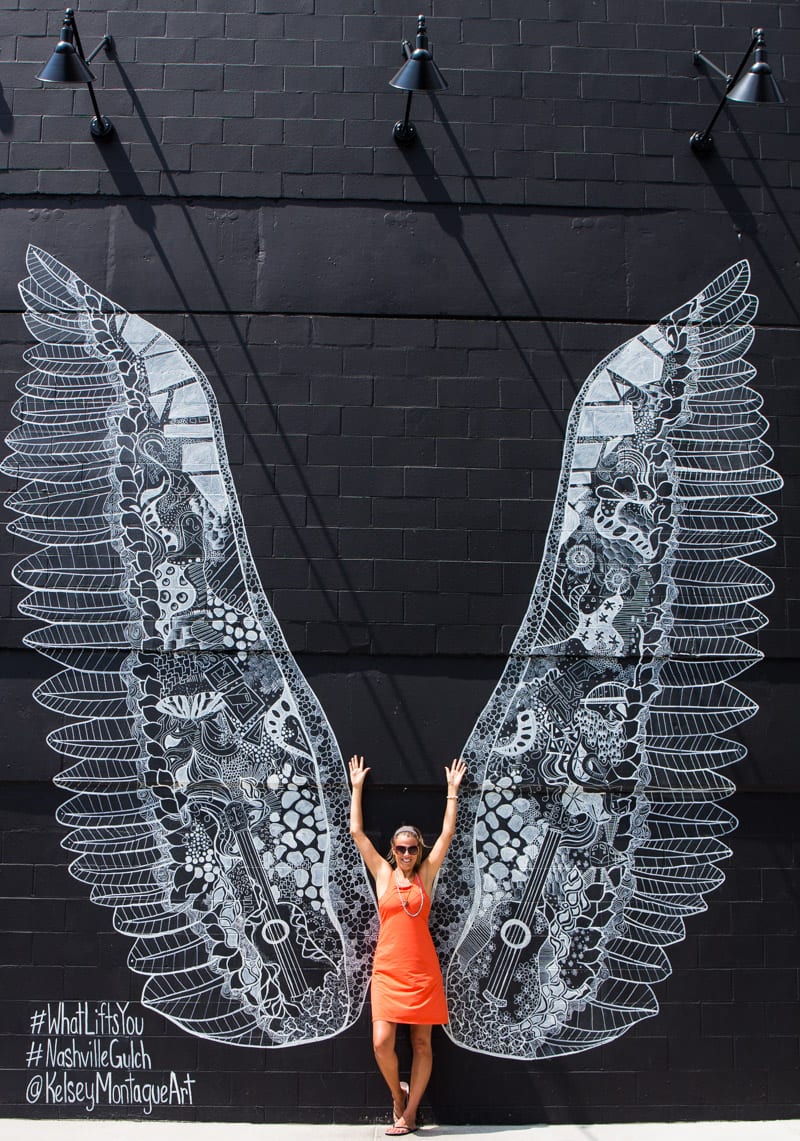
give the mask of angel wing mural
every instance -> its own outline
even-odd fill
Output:
[[[350,1026],[362,1009],[376,927],[375,907],[359,858],[346,836],[348,791],[344,766],[330,726],[290,653],[257,578],[236,499],[212,390],[198,368],[170,337],[113,304],[49,255],[31,247],[22,292],[33,337],[4,471],[22,482],[8,504],[19,516],[11,530],[40,548],[17,565],[15,579],[30,591],[20,609],[45,624],[25,639],[60,667],[34,696],[71,720],[48,739],[70,766],[56,779],[71,794],[61,810],[75,875],[133,940],[129,965],[146,977],[142,1001],[193,1034],[237,1045],[282,1047],[328,1037]],[[533,596],[504,671],[464,750],[473,782],[453,849],[439,878],[434,926],[447,984],[453,1041],[470,1049],[524,1060],[574,1052],[611,1040],[657,1009],[652,986],[670,972],[665,948],[683,937],[684,921],[717,883],[733,817],[718,804],[733,788],[721,771],[744,752],[724,735],[756,709],[730,682],[759,656],[744,638],[764,622],[752,602],[770,591],[771,581],[745,561],[768,544],[764,531],[774,518],[759,498],[777,488],[747,353],[756,306],[741,262],[682,307],[611,354],[589,377],[571,414],[553,519]]]
[[[724,735],[757,709],[732,683],[759,655],[744,638],[766,621],[752,603],[773,589],[768,576],[746,564],[747,557],[773,544],[763,531],[776,517],[759,499],[780,486],[762,437],[766,426],[744,357],[752,342],[757,299],[748,293],[749,267],[741,261],[690,301],[610,354],[588,378],[571,411],[557,496],[538,580],[503,674],[462,754],[475,782],[470,805],[473,829],[460,832],[438,882],[438,942],[446,963],[451,1038],[460,1045],[494,1055],[532,1059],[576,1052],[610,1041],[658,1009],[652,986],[670,973],[666,948],[684,937],[684,918],[704,908],[704,895],[725,878],[716,864],[730,853],[721,837],[735,827],[734,817],[718,804],[734,787],[720,770],[741,758],[745,749]]]
[[[329,725],[284,642],[254,569],[228,465],[216,403],[205,376],[169,336],[111,303],[50,256],[32,247],[28,255],[29,276],[21,285],[28,326],[38,343],[26,356],[33,369],[22,379],[5,471],[25,481],[8,503],[20,517],[10,529],[41,548],[16,566],[16,580],[31,590],[19,609],[46,624],[24,640],[62,667],[35,695],[44,706],[74,719],[49,737],[50,745],[71,762],[56,782],[73,794],[61,808],[75,878],[89,885],[95,902],[113,908],[115,928],[134,939],[129,964],[145,977],[143,1002],[194,1034],[238,1045],[285,1046],[331,1036],[350,1024],[361,1011],[367,982],[375,905],[347,832],[348,787],[343,762]]]

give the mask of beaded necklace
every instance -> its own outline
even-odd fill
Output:
[[[414,912],[409,911],[407,904],[400,889],[397,870],[395,870],[395,886],[403,911],[411,918],[415,918],[419,916],[424,906],[424,893],[418,875],[415,874],[414,880],[408,886],[408,890],[410,895],[410,888],[415,884],[419,887],[420,893],[420,901],[418,909]]]

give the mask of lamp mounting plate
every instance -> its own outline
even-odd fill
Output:
[[[113,125],[107,117],[101,115],[93,118],[90,123],[90,131],[92,136],[96,139],[106,139],[113,133],[114,129]]]
[[[690,145],[693,151],[701,156],[710,153],[714,148],[714,142],[711,134],[703,131],[696,131],[690,137]]]
[[[413,145],[417,138],[417,131],[413,123],[409,122],[399,121],[395,123],[393,130],[393,137],[396,143],[402,147],[409,147]]]

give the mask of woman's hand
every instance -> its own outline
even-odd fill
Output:
[[[359,788],[363,785],[370,768],[364,766],[364,756],[353,755],[350,759],[349,766],[349,771],[351,783],[353,788]]]
[[[445,770],[448,790],[448,794],[457,794],[460,785],[467,770],[465,762],[461,758],[453,759],[451,766],[445,766]]]

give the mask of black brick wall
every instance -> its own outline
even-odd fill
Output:
[[[367,809],[376,837],[390,831],[399,808],[431,831],[438,822],[442,765],[460,749],[497,678],[532,587],[549,519],[568,407],[587,373],[612,347],[684,300],[731,262],[747,256],[761,303],[752,358],[785,488],[776,501],[775,547],[758,558],[776,582],[758,644],[767,657],[742,683],[762,709],[740,732],[750,754],[733,774],[739,790],[730,807],[740,817],[724,884],[671,953],[675,973],[658,988],[661,1012],[609,1047],[537,1066],[476,1057],[438,1037],[429,1115],[443,1122],[626,1121],[797,1116],[800,1061],[798,781],[794,772],[800,614],[800,422],[797,387],[800,6],[793,0],[432,0],[427,12],[434,53],[451,86],[439,99],[414,98],[421,145],[401,153],[390,138],[404,98],[386,85],[400,61],[399,40],[414,33],[418,6],[394,0],[87,0],[77,11],[86,48],[111,31],[117,55],[96,58],[99,103],[117,129],[106,147],[90,141],[86,92],[42,88],[32,78],[53,47],[63,12],[38,0],[0,0],[0,228],[5,268],[0,280],[0,418],[5,432],[27,337],[16,291],[28,241],[46,248],[119,302],[176,335],[207,372],[220,400],[232,465],[261,577],[292,648],[322,701],[344,751],[366,751],[377,775]],[[138,1012],[139,981],[125,965],[129,946],[68,873],[51,779],[61,763],[44,741],[59,719],[36,706],[30,692],[50,670],[20,644],[31,624],[19,617],[11,569],[21,552],[0,537],[1,820],[0,1081],[8,1114],[59,1113],[25,1101],[31,1011],[42,1001],[131,1000]],[[367,1015],[352,1032],[313,1048],[262,1052],[215,1047],[144,1015],[155,1070],[188,1070],[198,1079],[193,1108],[157,1111],[157,1116],[236,1120],[358,1121],[384,1116],[386,1098],[371,1057]],[[771,60],[790,105],[724,112],[716,130],[717,152],[700,163],[687,138],[711,118],[720,83],[692,65],[695,45],[732,71],[756,23],[766,27]]]
[[[0,32],[5,38],[0,76],[5,92],[6,193],[81,194],[126,193],[338,200],[362,199],[639,208],[689,202],[690,188],[706,188],[702,168],[677,140],[709,119],[720,83],[696,70],[690,54],[697,45],[732,72],[744,50],[754,23],[768,27],[775,66],[790,100],[796,92],[800,21],[795,1],[761,3],[742,0],[456,0],[432,2],[430,28],[434,51],[450,87],[438,100],[416,99],[415,117],[423,126],[424,149],[405,155],[394,146],[388,126],[401,114],[403,97],[386,86],[400,61],[398,43],[415,30],[415,7],[397,0],[292,0],[185,3],[83,3],[78,24],[87,49],[110,31],[116,44],[115,58],[95,60],[104,112],[116,122],[119,137],[99,155],[84,131],[85,93],[39,89],[30,79],[51,51],[62,13],[33,1],[2,0]],[[765,194],[787,209],[799,176],[790,127],[797,110],[761,108],[757,135],[749,127],[756,112],[746,108],[718,128],[722,153],[737,159],[736,182],[763,209]]]

